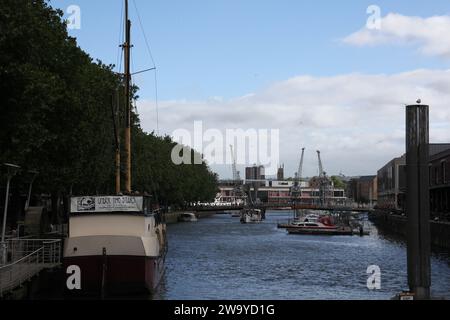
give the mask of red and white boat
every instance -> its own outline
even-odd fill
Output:
[[[112,196],[92,196],[72,197],[69,220],[69,235],[65,242],[64,253],[64,262],[65,270],[79,270],[78,275],[81,285],[73,288],[68,288],[69,292],[84,294],[99,294],[103,296],[118,293],[130,294],[148,292],[154,292],[160,282],[164,269],[165,256],[167,251],[166,228],[163,217],[159,211],[153,211],[150,197],[145,196],[131,195],[131,155],[132,99],[130,62],[131,48],[131,22],[128,16],[128,0],[125,0],[125,42],[122,47],[124,51],[125,73],[123,74],[126,102],[124,143],[125,157],[125,180],[124,187],[126,195],[122,195],[120,178],[121,174],[121,152],[116,120],[113,116],[116,145],[116,193]],[[68,284],[71,279],[68,274]]]
[[[69,237],[65,240],[64,253],[64,266],[66,271],[69,266],[78,266],[80,271],[81,289],[71,292],[84,295],[99,294],[126,294],[154,292],[160,281],[164,271],[164,263],[167,250],[166,235],[166,227],[160,212],[152,212],[150,198],[142,196],[101,196],[88,197],[71,197],[71,207],[69,221]]]
[[[319,217],[312,219],[312,217],[293,222],[289,225],[285,227],[289,234],[295,234],[318,235],[351,235],[354,233],[350,227],[342,226],[335,225],[332,221],[330,217],[326,216],[324,217]]]

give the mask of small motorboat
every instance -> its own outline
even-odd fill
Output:
[[[241,215],[239,211],[231,211],[231,217],[240,217]]]
[[[179,221],[182,222],[194,222],[198,221],[198,220],[197,216],[193,213],[182,213],[179,217]]]
[[[313,219],[305,219],[302,221],[294,221],[288,226],[286,228],[289,234],[296,234],[319,235],[353,235],[353,231],[351,227],[345,226],[338,226],[331,222],[331,218],[327,216],[328,217],[321,217],[317,220]]]
[[[240,214],[240,220],[242,224],[254,223],[258,223],[262,222],[263,218],[262,210],[258,209],[243,209]]]
[[[287,228],[294,225],[294,226],[300,223],[307,222],[312,222],[314,223],[319,221],[320,217],[319,215],[315,214],[306,214],[308,215],[298,217],[293,220],[290,220],[286,222],[278,223],[277,226],[279,228]]]

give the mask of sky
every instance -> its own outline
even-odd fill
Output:
[[[433,143],[450,142],[450,109],[447,104],[450,97],[450,8],[448,0],[416,1],[393,0],[379,1],[350,0],[346,1],[250,0],[130,0],[132,26],[133,57],[132,66],[134,72],[156,66],[158,71],[136,75],[133,79],[140,88],[137,108],[145,131],[171,135],[179,129],[185,129],[193,133],[194,121],[202,121],[204,130],[215,129],[224,134],[227,129],[279,130],[279,164],[284,164],[287,177],[297,171],[302,146],[306,148],[304,168],[304,176],[316,175],[318,168],[316,150],[321,150],[324,168],[329,174],[372,175],[391,159],[404,153],[405,105],[413,103],[419,98],[430,107],[430,136]],[[73,4],[80,8],[80,29],[69,30],[70,35],[77,38],[79,46],[93,57],[121,69],[119,45],[121,37],[123,0],[51,0],[51,5],[64,10],[66,19],[72,15],[66,10]],[[219,165],[211,164],[212,168],[224,179],[232,176],[231,164]],[[374,5],[380,9],[380,20],[373,20],[374,11],[367,9]],[[243,162],[237,167],[242,173],[245,166]],[[229,150],[224,142],[223,149]],[[145,38],[151,50],[150,55]]]

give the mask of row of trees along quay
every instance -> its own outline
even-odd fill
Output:
[[[115,156],[114,117],[122,142],[125,116],[124,78],[113,71],[114,66],[95,61],[77,45],[76,40],[68,35],[62,11],[53,9],[45,0],[26,1],[3,0],[0,10],[0,94],[2,98],[0,116],[0,163],[11,163],[21,166],[21,172],[13,178],[11,183],[10,222],[19,215],[25,201],[31,178],[29,173],[32,169],[39,172],[33,187],[33,195],[47,195],[52,198],[53,219],[56,219],[59,205],[66,202],[69,195],[92,194],[110,194],[115,192]],[[141,128],[138,114],[133,113],[132,147],[132,189],[150,194],[163,206],[182,206],[188,202],[213,200],[216,194],[218,178],[205,163],[201,165],[174,165],[171,160],[171,151],[175,144],[169,136],[158,136],[154,133],[146,133]],[[2,167],[0,204],[4,202],[6,179],[6,169]],[[137,99],[138,88],[133,87],[133,96]],[[196,151],[190,150],[193,156]]]

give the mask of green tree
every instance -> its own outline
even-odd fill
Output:
[[[123,79],[112,71],[113,66],[94,60],[77,45],[76,40],[68,35],[66,22],[62,20],[63,12],[51,8],[45,0],[3,0],[0,9],[0,92],[2,99],[0,107],[0,162],[16,163],[27,169],[37,169],[40,173],[36,186],[40,192],[51,193],[55,199],[63,194],[105,194],[114,192],[114,148],[113,125],[111,109],[112,99],[119,102],[119,124],[123,125],[124,112]],[[139,117],[133,113],[134,127],[132,135],[133,165],[133,189],[152,193],[161,202],[167,204],[182,204],[191,201],[211,200],[214,196],[217,188],[217,178],[205,164],[194,166],[185,165],[175,166],[170,159],[171,151],[175,144],[169,137],[160,137],[143,132],[139,125]],[[136,99],[137,88],[133,88]]]
[[[337,176],[332,176],[331,179],[335,187],[336,188],[345,189],[346,185],[345,182],[343,182],[341,178]]]

